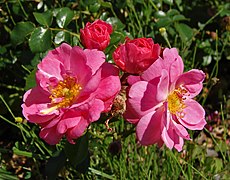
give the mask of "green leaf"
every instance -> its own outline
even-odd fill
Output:
[[[156,23],[157,28],[165,27],[171,24],[172,22],[171,18],[167,17],[163,17],[165,18],[160,18]]]
[[[32,88],[36,86],[36,80],[35,76],[37,69],[34,69],[27,77],[26,79],[25,90],[27,90]]]
[[[173,15],[173,19],[174,23],[176,21],[189,20],[183,15],[175,15],[174,17]]]
[[[36,52],[43,52],[50,48],[51,46],[51,31],[50,29],[46,29],[41,27],[36,28],[34,31],[33,31],[29,40],[29,44],[31,51],[35,53]]]
[[[202,65],[204,66],[208,66],[211,62],[212,60],[212,56],[210,55],[206,55],[208,56],[203,56],[203,61]]]
[[[115,31],[115,32],[112,33],[110,37],[111,38],[110,43],[110,45],[116,45],[120,42],[121,42],[125,39],[125,35],[120,32]]]
[[[154,13],[154,17],[159,18],[165,17],[166,15],[166,13],[160,10],[161,11],[157,11]]]
[[[125,26],[118,18],[114,17],[109,17],[106,21],[110,24],[112,25],[114,30],[123,30],[121,29],[125,28]]]
[[[179,23],[175,24],[175,27],[177,31],[178,32],[181,39],[184,43],[191,39],[193,36],[193,29],[187,25],[182,23]]]
[[[11,41],[14,46],[18,45],[24,42],[27,35],[31,33],[33,31],[35,27],[33,23],[29,22],[20,22],[16,24],[14,28],[11,32],[10,35]]]
[[[57,23],[60,28],[65,28],[71,21],[74,16],[74,12],[70,9],[67,7],[63,7],[65,8],[60,8],[58,14],[57,12],[56,21]]]
[[[71,144],[68,142],[66,142],[64,150],[65,150],[65,153],[70,162],[72,166],[76,167],[77,165],[81,163],[87,158],[88,154],[88,137],[87,132],[86,134],[77,139],[75,144]]]
[[[168,17],[172,16],[171,17],[177,15],[181,14],[180,13],[178,10],[174,9],[171,9],[167,11],[167,16],[170,16]]]
[[[54,42],[57,44],[59,44],[63,42],[69,42],[70,36],[70,34],[63,31],[59,31],[56,35],[54,39]]]
[[[173,4],[173,0],[163,0],[163,2],[169,5],[172,5]]]
[[[42,25],[49,27],[52,23],[53,16],[52,12],[48,11],[47,11],[43,13],[39,13],[35,12],[33,14],[37,22]]]
[[[95,13],[100,9],[101,5],[99,3],[95,3],[95,4],[89,6],[89,10],[91,13]]]

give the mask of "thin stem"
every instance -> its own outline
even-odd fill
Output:
[[[25,11],[23,6],[22,5],[20,0],[17,0],[21,8],[24,15],[25,15],[26,19],[28,18],[28,15]]]
[[[74,33],[65,29],[55,28],[49,28],[50,30],[55,31],[63,31],[68,33],[72,35],[78,37],[76,38],[80,39],[80,35],[76,33]]]
[[[1,115],[0,114],[0,118],[7,122],[8,123],[16,127],[18,127],[17,124],[14,123],[7,119]]]
[[[10,18],[14,25],[16,25],[15,20],[14,22],[13,16],[12,16],[7,2],[5,2],[7,10],[9,14]]]
[[[10,113],[15,120],[15,116],[6,102],[2,96],[1,94],[0,97],[0,98],[6,107],[7,109]]]

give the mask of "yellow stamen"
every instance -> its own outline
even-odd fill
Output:
[[[187,98],[183,96],[188,92],[184,89],[180,88],[177,89],[176,89],[171,93],[169,94],[167,99],[168,103],[168,108],[170,112],[170,113],[175,114],[181,114],[181,116],[184,116],[184,113],[182,113],[183,110],[186,106],[184,102],[184,100]]]
[[[50,87],[50,91],[51,95],[49,97],[51,100],[51,104],[52,106],[50,108],[39,111],[43,114],[47,114],[51,112],[56,109],[61,108],[65,108],[70,106],[74,103],[82,88],[81,85],[76,82],[76,78],[69,76],[67,76],[63,81],[59,81],[59,83],[54,87]]]

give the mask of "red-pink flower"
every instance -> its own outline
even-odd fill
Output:
[[[38,65],[38,70],[36,74],[37,86],[27,91],[23,98],[24,103],[22,104],[23,114],[28,121],[39,124],[41,127],[40,137],[50,144],[57,144],[63,136],[66,136],[69,142],[74,143],[73,139],[79,138],[90,123],[99,120],[101,112],[106,112],[110,110],[113,101],[120,89],[120,80],[118,74],[118,69],[111,64],[105,62],[105,56],[103,52],[96,50],[91,50],[87,49],[83,50],[79,47],[75,46],[73,48],[67,44],[62,44],[61,46],[49,52],[47,56]]]
[[[80,30],[80,38],[82,43],[85,48],[92,49],[97,49],[103,51],[109,45],[110,41],[110,35],[112,32],[112,26],[109,24],[101,20],[97,20],[92,23],[88,22],[85,27],[85,28]]]
[[[121,45],[114,51],[113,56],[114,61],[118,67],[119,66],[123,71],[133,74],[139,74],[145,70],[157,59],[160,54],[160,47],[158,44],[154,44],[154,41],[150,38],[139,38],[131,40],[127,39],[125,43]]]
[[[131,86],[128,92],[127,109],[125,117],[128,121],[136,125],[136,133],[138,139],[142,145],[148,145],[157,143],[161,147],[164,143],[169,149],[175,148],[179,151],[181,151],[185,139],[189,140],[190,138],[186,128],[193,130],[199,130],[203,129],[206,123],[205,118],[205,112],[201,105],[192,98],[199,94],[203,87],[202,83],[206,75],[201,70],[193,69],[187,72],[183,73],[184,66],[181,58],[175,48],[170,49],[166,48],[163,52],[163,58],[159,57],[141,76],[129,76],[128,81]]]

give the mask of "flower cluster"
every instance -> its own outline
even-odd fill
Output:
[[[41,128],[40,137],[50,144],[57,144],[64,135],[71,144],[72,142],[83,134],[85,130],[92,122],[97,121],[102,113],[110,111],[115,99],[121,90],[126,89],[126,100],[124,118],[129,122],[136,125],[136,133],[138,141],[143,145],[157,144],[161,147],[164,143],[170,149],[174,148],[181,152],[184,143],[184,139],[189,140],[190,138],[186,128],[192,130],[199,130],[203,129],[206,123],[205,118],[205,112],[201,105],[193,99],[202,89],[202,85],[205,75],[201,70],[193,69],[187,72],[183,72],[184,68],[183,62],[176,48],[162,48],[150,38],[139,38],[131,40],[127,38],[124,43],[118,46],[112,55],[115,65],[106,62],[104,51],[110,43],[110,35],[113,31],[111,25],[101,20],[96,20],[95,22],[86,24],[85,28],[80,30],[81,43],[87,49],[83,49],[77,46],[73,47],[65,43],[55,49],[50,51],[38,65],[38,69],[36,75],[37,86],[27,91],[24,96],[22,106],[23,110],[23,114],[28,121],[39,124]],[[122,71],[123,77],[119,77],[119,69]]]

